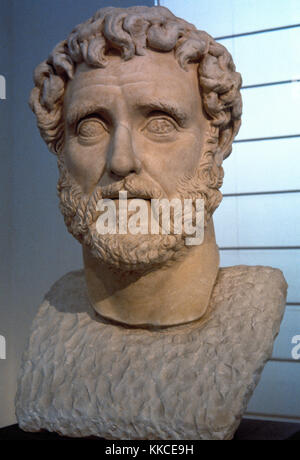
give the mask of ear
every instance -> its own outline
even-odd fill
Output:
[[[227,158],[230,154],[232,150],[232,145],[233,141],[239,130],[241,123],[241,119],[234,121],[227,125],[225,129],[220,129],[219,133],[219,137],[218,146],[215,158],[216,163],[221,167],[223,160]]]

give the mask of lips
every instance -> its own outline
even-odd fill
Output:
[[[132,193],[129,191],[124,189],[113,192],[102,194],[102,199],[111,199],[118,200],[120,199],[119,192],[127,192],[127,199],[141,199],[149,201],[153,198],[152,197],[144,193],[136,194],[138,193]]]

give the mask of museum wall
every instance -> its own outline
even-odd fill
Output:
[[[7,99],[0,101],[1,132],[0,137],[1,159],[0,180],[1,199],[0,204],[1,222],[0,233],[1,255],[0,334],[6,338],[6,359],[0,359],[0,427],[15,423],[14,402],[17,376],[21,355],[26,343],[33,318],[43,297],[55,280],[70,270],[82,268],[81,247],[67,232],[58,209],[58,200],[56,195],[57,169],[55,156],[49,153],[39,134],[34,116],[28,105],[29,94],[33,85],[32,76],[34,68],[45,59],[56,44],[67,36],[74,26],[90,17],[99,8],[109,6],[153,5],[153,1],[147,0],[84,0],[1,0],[0,29],[0,57],[1,67],[0,74],[5,74],[8,88]]]
[[[0,99],[0,149],[1,155],[0,178],[0,258],[1,262],[0,267],[0,335],[6,339],[6,347],[10,351],[14,345],[14,338],[12,319],[11,286],[12,250],[12,189],[12,107],[11,103],[12,91],[11,79],[12,77],[11,67],[12,57],[11,53],[12,47],[12,42],[7,38],[11,36],[12,8],[10,0],[4,0],[1,5],[0,24],[0,74],[3,82],[4,77],[6,84],[5,93],[6,99]],[[13,360],[4,359],[0,359],[0,427],[7,420],[12,420],[12,411],[6,396],[9,392],[8,390],[13,383],[12,373],[13,365]]]
[[[206,2],[195,0],[160,0],[160,4],[171,8],[175,14],[208,31],[229,49],[243,78],[244,115],[242,128],[233,148],[232,156],[225,162],[224,199],[215,216],[217,242],[221,249],[221,265],[270,265],[282,269],[289,285],[286,313],[274,351],[248,407],[248,417],[295,421],[300,419],[300,360],[293,359],[291,339],[300,333],[300,271],[299,218],[300,202],[299,179],[300,175],[299,158],[300,137],[298,109],[300,98],[299,80],[300,58],[299,50],[300,28],[284,26],[300,23],[299,0],[243,0],[243,9],[240,0],[213,0]],[[154,1],[107,0],[1,0],[0,29],[0,74],[6,77],[6,100],[0,100],[0,144],[1,154],[0,183],[0,236],[0,334],[6,339],[6,359],[0,359],[0,427],[14,423],[14,398],[19,364],[33,318],[44,295],[54,281],[67,272],[82,267],[80,246],[67,232],[58,209],[56,192],[57,170],[55,157],[49,153],[36,128],[35,119],[27,103],[32,84],[32,73],[35,66],[45,59],[56,43],[64,38],[74,26],[89,17],[100,7],[109,6],[152,5]],[[277,27],[274,32],[242,34]]]
[[[265,367],[261,380],[251,399],[246,413],[249,417],[276,420],[300,421],[300,355],[292,342],[293,338],[300,335],[300,192],[299,188],[300,168],[299,160],[300,142],[299,116],[300,90],[300,56],[299,52],[300,34],[300,2],[296,0],[215,0],[206,3],[195,0],[161,0],[160,4],[172,9],[173,13],[183,18],[209,33],[228,49],[232,55],[238,71],[242,73],[243,83],[242,89],[243,107],[242,126],[234,144],[232,154],[224,163],[225,178],[222,190],[224,198],[214,217],[217,242],[220,248],[221,266],[242,265],[268,265],[282,270],[289,285],[286,310],[280,332],[275,344],[272,358]]]

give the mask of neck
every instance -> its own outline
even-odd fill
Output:
[[[200,245],[190,248],[183,259],[179,259],[169,266],[155,270],[140,276],[136,276],[122,272],[114,272],[91,255],[87,247],[83,246],[83,254],[88,295],[94,309],[102,316],[115,321],[134,326],[170,326],[190,322],[201,318],[207,310],[219,267],[219,254],[215,239],[213,220],[211,219],[205,230],[204,242]]]

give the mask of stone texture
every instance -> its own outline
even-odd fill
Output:
[[[16,400],[16,412],[20,427],[26,431],[50,430],[69,436],[100,436],[109,439],[230,439],[238,426],[249,399],[257,383],[266,360],[271,356],[273,341],[278,332],[284,309],[286,294],[286,283],[280,270],[267,267],[238,266],[220,269],[206,320],[170,328],[149,330],[125,327],[106,322],[97,317],[88,300],[83,271],[71,272],[56,282],[47,295],[34,321],[27,349],[23,357]]]
[[[34,86],[30,98],[30,105],[36,116],[40,133],[51,151],[57,156],[59,171],[58,189],[62,214],[69,232],[82,244],[88,293],[91,304],[101,316],[132,326],[166,326],[177,325],[200,319],[206,313],[219,268],[219,256],[215,238],[212,216],[222,199],[221,187],[224,173],[221,162],[231,153],[232,143],[240,128],[242,111],[241,88],[242,80],[227,49],[207,33],[173,14],[167,8],[138,6],[127,8],[102,8],[85,22],[75,27],[66,39],[57,44],[47,59],[37,66],[34,73]],[[204,212],[192,213],[194,222],[200,224],[197,230],[176,230],[170,213],[166,212],[170,222],[170,232],[161,221],[157,234],[150,225],[161,219],[148,219],[154,199],[173,200],[191,199],[194,211],[198,208],[196,200],[203,199]],[[112,219],[111,233],[107,233],[100,224],[104,200],[109,200],[115,212]],[[129,208],[128,225],[120,229],[122,202],[126,208],[139,202],[146,211],[141,218]],[[122,191],[128,193],[127,205],[117,194]],[[133,233],[129,230],[131,222],[138,222]],[[205,229],[202,241],[202,221]],[[191,239],[195,246],[188,248]],[[147,230],[140,234],[141,227]]]
[[[24,355],[16,401],[17,416],[22,429],[35,431],[45,428],[69,436],[100,436],[113,439],[228,439],[232,437],[268,357],[283,314],[286,284],[280,271],[264,267],[235,267],[220,270],[212,216],[222,198],[223,160],[227,158],[241,123],[242,104],[240,90],[242,81],[229,52],[208,34],[174,15],[164,7],[102,8],[91,18],[76,27],[35,70],[30,102],[42,136],[51,151],[57,155],[59,174],[58,188],[61,210],[68,230],[83,246],[84,272],[70,273],[56,283],[46,297],[34,321],[28,347]],[[115,223],[121,223],[119,191],[129,193],[129,204],[142,201],[148,215],[151,199],[192,198],[194,209],[197,198],[204,200],[203,222],[205,229],[203,243],[187,250],[184,232],[180,233],[137,234],[122,230],[119,235],[100,233],[97,225],[103,198],[118,201]]]

